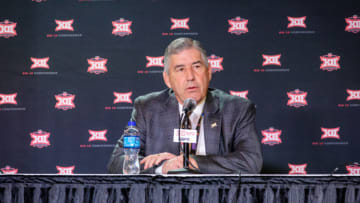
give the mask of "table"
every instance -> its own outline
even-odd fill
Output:
[[[148,202],[222,202],[307,202],[360,202],[360,176],[338,175],[224,175],[120,175],[94,174],[64,175],[44,174],[18,174],[14,175],[0,175],[0,201],[5,203],[12,202],[132,202],[137,203]]]

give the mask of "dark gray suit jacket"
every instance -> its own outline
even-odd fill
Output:
[[[192,156],[197,162],[202,173],[217,174],[233,173],[250,174],[260,173],[262,165],[262,156],[261,147],[255,127],[255,106],[250,101],[237,96],[232,96],[222,91],[214,89],[209,89],[204,108],[204,129],[206,156],[202,156],[198,155]],[[131,118],[135,120],[141,135],[141,148],[140,155],[143,156],[164,152],[169,152],[178,155],[180,151],[180,144],[173,142],[173,130],[179,126],[179,116],[178,103],[172,90],[169,89],[158,92],[152,93],[139,97],[135,101],[135,106]],[[108,168],[109,173],[122,173],[123,153],[121,140],[120,139],[114,150],[109,163]],[[153,173],[154,169],[147,172]]]

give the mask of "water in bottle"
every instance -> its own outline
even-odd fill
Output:
[[[136,129],[136,125],[135,121],[129,121],[128,124],[127,128],[125,130],[123,136],[122,134],[123,142],[124,157],[123,168],[123,174],[139,174],[140,170],[139,163],[138,155],[140,148],[140,143],[139,132],[137,128]]]

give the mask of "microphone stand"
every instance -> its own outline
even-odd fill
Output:
[[[183,152],[183,168],[174,170],[168,171],[168,174],[200,174],[200,172],[189,168],[189,161],[190,147],[190,143],[184,143],[182,144]],[[183,121],[181,125],[181,129],[191,129],[190,126],[190,121],[189,117],[191,113],[192,112],[185,111]],[[180,137],[179,138],[180,140]]]

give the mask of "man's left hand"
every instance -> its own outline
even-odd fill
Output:
[[[167,174],[168,172],[169,171],[178,169],[183,168],[183,159],[184,159],[182,155],[180,155],[168,160],[163,164],[162,171],[163,174]],[[193,158],[189,157],[189,162],[192,164],[189,164],[189,167],[192,169],[196,168],[197,169],[198,169],[198,165],[196,161]],[[193,167],[191,166],[195,166]]]

